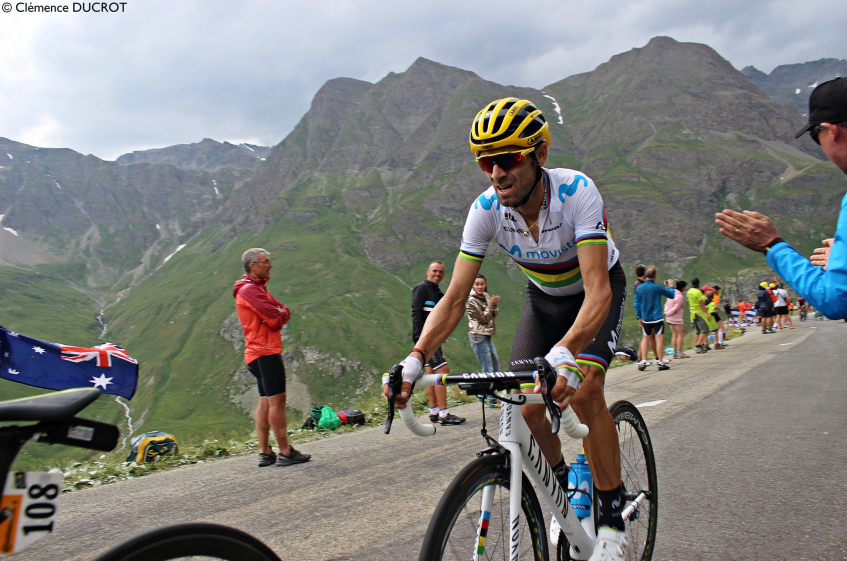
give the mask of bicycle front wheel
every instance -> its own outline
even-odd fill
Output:
[[[506,457],[501,455],[486,455],[471,462],[459,473],[444,493],[431,519],[418,561],[466,561],[470,559],[510,559],[509,503],[510,489],[510,476]],[[520,558],[538,561],[548,561],[549,557],[544,518],[538,499],[526,474],[522,474],[522,513]],[[490,500],[490,506],[483,508],[483,496]]]
[[[94,561],[166,561],[182,559],[203,560],[245,561],[280,561],[273,551],[256,538],[240,530],[226,526],[208,523],[185,523],[151,530],[121,544],[97,557]]]
[[[618,401],[609,408],[617,429],[621,453],[621,473],[626,499],[625,509],[631,505],[633,500],[643,493],[644,497],[626,522],[631,542],[627,554],[627,559],[634,561],[649,561],[652,557],[655,544],[658,500],[657,473],[651,440],[642,416],[634,405],[625,401]]]

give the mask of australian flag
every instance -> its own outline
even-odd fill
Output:
[[[0,377],[36,387],[57,390],[85,387],[99,388],[103,393],[116,395],[131,399],[135,393],[138,377],[138,361],[129,356],[125,350],[111,343],[107,343],[89,348],[43,342],[0,327]]]

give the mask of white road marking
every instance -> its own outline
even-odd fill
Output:
[[[658,405],[665,402],[667,400],[661,399],[663,400],[659,400],[647,402],[637,405],[636,404],[636,408],[649,407]]]

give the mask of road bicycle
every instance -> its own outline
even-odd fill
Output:
[[[524,404],[544,403],[550,415],[554,434],[561,427],[571,438],[580,439],[588,435],[588,428],[580,423],[570,408],[560,410],[549,395],[557,376],[544,358],[536,358],[536,371],[423,375],[415,384],[417,388],[438,385],[457,385],[469,395],[488,395],[501,400],[498,438],[492,438],[485,429],[484,408],[482,434],[488,446],[477,453],[477,458],[460,471],[445,491],[431,519],[419,557],[420,561],[505,559],[549,561],[551,552],[545,521],[545,511],[550,510],[561,530],[556,538],[555,552],[558,560],[588,559],[593,551],[597,528],[596,490],[590,494],[590,515],[579,519],[570,501],[589,494],[581,485],[563,489],[523,419],[521,409]],[[623,514],[630,538],[627,559],[649,561],[652,557],[655,542],[658,501],[656,468],[652,445],[645,422],[635,406],[625,401],[618,401],[609,408],[617,428],[621,454],[621,469],[626,503]],[[385,428],[388,434],[394,417],[394,396],[399,394],[402,382],[402,368],[398,365],[389,371],[389,408]],[[435,426],[420,423],[409,405],[399,411],[404,424],[417,436],[435,435]],[[537,375],[541,383],[541,394],[514,394],[494,393],[520,389],[521,382],[534,382]],[[544,510],[538,496],[544,500]]]
[[[46,394],[29,398],[0,402],[0,422],[35,422],[28,425],[0,426],[0,482],[6,482],[0,500],[0,555],[15,553],[48,535],[54,528],[62,477],[60,472],[10,472],[11,465],[24,444],[31,439],[52,444],[62,444],[101,451],[112,451],[118,443],[119,429],[113,425],[75,417],[101,395],[98,389],[82,388]],[[219,559],[229,561],[280,561],[273,551],[257,539],[240,530],[223,525],[204,523],[189,523],[154,529],[129,540],[98,556],[94,561],[165,561],[185,558],[198,559]]]

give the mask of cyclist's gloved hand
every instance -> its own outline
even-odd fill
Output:
[[[402,375],[404,384],[407,382],[412,384],[421,376],[423,367],[422,363],[419,359],[412,356],[409,356],[400,363],[403,367],[403,371]]]
[[[577,365],[572,354],[566,347],[560,346],[554,346],[551,350],[545,357],[547,361],[553,368],[557,372],[558,376],[565,377],[567,381],[567,385],[572,387],[575,390],[579,388],[584,378],[583,374]]]
[[[400,395],[395,397],[395,403],[398,408],[404,408],[411,394],[411,390],[412,384],[422,375],[422,364],[420,360],[414,357],[410,356],[399,363],[403,368],[402,373],[403,382]],[[388,387],[388,374],[383,375],[384,394],[387,398],[389,394]]]

